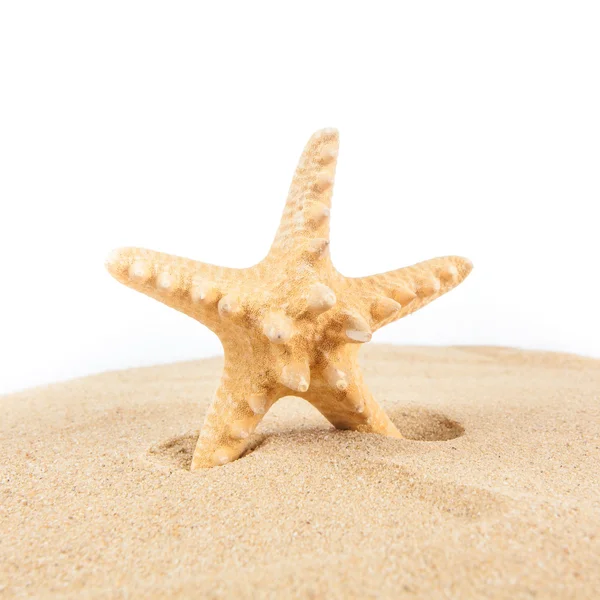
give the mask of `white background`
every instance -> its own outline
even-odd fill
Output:
[[[476,268],[463,285],[422,311],[377,333],[374,340],[407,344],[486,344],[548,349],[600,356],[600,247],[597,215],[600,198],[600,4],[596,2],[262,2],[29,2],[22,0],[0,4],[0,392],[98,371],[212,355],[221,351],[217,337],[194,321],[118,284],[104,271],[104,257],[113,246],[138,245],[228,266],[248,266],[264,257],[276,229],[294,167],[306,140],[314,130],[331,125],[340,129],[341,143],[332,216],[332,257],[339,271],[352,276],[379,272],[443,254],[470,256]]]

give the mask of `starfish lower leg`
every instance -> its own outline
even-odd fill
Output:
[[[261,394],[248,394],[242,392],[240,386],[227,384],[222,381],[215,393],[210,406],[206,414],[203,426],[200,433],[193,456],[191,470],[195,470],[199,468],[221,465],[236,459],[246,450],[248,439],[254,431],[272,404],[272,399]]]

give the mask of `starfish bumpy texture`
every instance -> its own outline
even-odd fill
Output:
[[[417,310],[460,284],[473,268],[469,259],[453,256],[435,258],[405,268],[366,277],[347,278],[335,270],[329,256],[329,222],[333,179],[338,150],[338,132],[332,128],[316,132],[307,143],[296,170],[278,231],[268,254],[260,263],[245,269],[226,268],[140,248],[123,248],[113,251],[107,261],[107,269],[118,281],[200,321],[219,337],[224,349],[224,367],[221,380],[207,412],[193,456],[191,470],[225,464],[236,459],[247,449],[249,438],[271,406],[282,397],[293,395],[306,399],[336,427],[401,438],[401,434],[369,392],[363,380],[357,359],[360,345],[370,340],[374,331]]]

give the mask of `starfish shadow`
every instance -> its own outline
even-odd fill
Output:
[[[389,416],[400,432],[406,439],[418,441],[448,441],[464,435],[465,431],[464,427],[458,422],[437,411],[416,407],[399,407],[399,408],[388,410]]]
[[[439,441],[448,441],[464,435],[465,431],[463,425],[439,412],[416,407],[403,407],[389,411],[390,417],[398,429],[406,439],[414,441],[434,442]],[[199,431],[191,431],[184,434],[170,438],[162,443],[157,443],[149,449],[147,456],[152,462],[178,469],[189,470],[195,446],[199,435]],[[273,437],[294,437],[310,432],[311,436],[316,435],[318,441],[320,434],[330,435],[338,430],[314,427],[300,431],[291,427],[276,434],[255,434],[250,441],[242,459],[261,447],[266,441]]]

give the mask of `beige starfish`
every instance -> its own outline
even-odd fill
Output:
[[[266,258],[248,269],[225,268],[139,248],[124,248],[113,251],[107,261],[107,268],[118,281],[196,319],[212,330],[221,339],[225,356],[222,377],[206,416],[194,453],[191,470],[223,464],[238,458],[248,446],[248,439],[271,406],[281,397],[295,395],[308,400],[337,428],[403,437],[367,389],[356,359],[361,344],[369,341],[374,331],[417,310],[461,283],[473,267],[468,259],[453,256],[432,259],[416,265],[368,277],[348,278],[335,271],[329,256],[329,221],[334,171],[338,152],[338,132],[328,128],[312,135],[299,161],[276,237]]]

